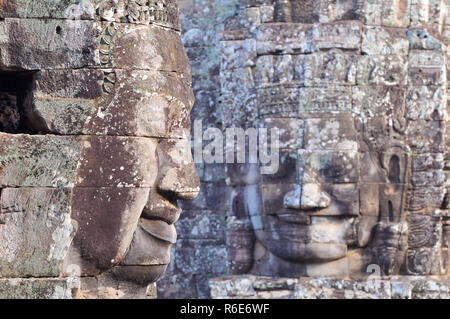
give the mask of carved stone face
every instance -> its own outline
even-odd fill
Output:
[[[264,266],[258,271],[267,272],[278,271],[288,275],[297,275],[302,274],[313,275],[319,272],[323,275],[345,274],[349,268],[336,266],[336,263],[349,263],[349,255],[351,251],[361,251],[368,246],[379,221],[400,223],[404,208],[405,186],[407,180],[408,160],[402,144],[384,137],[389,127],[383,127],[376,137],[387,143],[375,152],[374,145],[368,139],[359,117],[348,115],[336,116],[313,113],[305,114],[306,119],[278,118],[264,118],[262,125],[266,127],[278,126],[282,131],[281,145],[284,150],[281,154],[281,166],[277,175],[252,177],[251,173],[245,178],[252,184],[245,187],[243,196],[246,208],[250,217],[257,241],[275,257],[262,257]],[[386,117],[380,124],[386,125],[389,121]],[[253,168],[248,171],[257,174],[258,168]],[[393,242],[398,239],[395,232]],[[369,126],[374,123],[369,119]],[[300,146],[296,152],[292,150]]]
[[[142,283],[152,282],[162,275],[170,259],[170,247],[176,240],[175,223],[181,214],[176,200],[195,198],[199,190],[199,181],[192,159],[188,137],[190,126],[189,116],[193,103],[188,60],[179,35],[178,11],[174,1],[168,0],[148,4],[135,1],[128,7],[124,1],[77,1],[60,6],[52,2],[45,2],[38,8],[22,5],[20,0],[1,4],[0,11],[6,19],[0,23],[1,42],[0,169],[1,204],[0,247],[0,277],[59,276],[71,265],[80,265],[82,276],[95,276],[116,266],[114,273],[121,278]]]
[[[305,146],[296,153],[287,151],[282,154],[282,167],[277,176],[263,177],[261,187],[250,187],[249,191],[262,201],[262,212],[249,210],[258,240],[277,256],[285,260],[296,262],[318,261],[323,262],[345,257],[347,253],[347,245],[356,243],[356,224],[359,202],[357,138],[352,120],[347,118],[330,118],[322,119],[312,118],[307,120],[273,119],[264,121],[281,125],[286,130],[284,137],[290,136],[286,142]],[[304,137],[298,134],[303,129]]]
[[[445,60],[438,34],[439,18],[425,28],[417,21],[417,7],[409,8],[408,1],[311,1],[275,0],[274,21],[254,25],[246,40],[232,38],[236,30],[226,33],[230,38],[222,42],[225,61],[232,66],[221,70],[225,83],[222,87],[222,96],[237,96],[227,113],[267,128],[276,127],[280,129],[280,171],[275,175],[260,175],[258,166],[231,166],[228,172],[231,185],[235,187],[233,195],[233,218],[229,226],[231,234],[238,234],[244,243],[232,242],[230,255],[234,272],[278,276],[335,276],[362,275],[370,264],[379,265],[383,274],[445,273],[446,251],[441,254],[438,240],[429,240],[433,243],[417,243],[418,220],[427,220],[430,237],[441,237],[440,231],[430,231],[441,227],[444,190],[443,165],[445,106]],[[436,31],[436,37],[424,44],[418,33],[431,34]],[[241,61],[231,60],[235,56],[227,52],[245,52]]]

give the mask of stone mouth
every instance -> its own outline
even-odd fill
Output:
[[[175,244],[177,240],[177,233],[174,224],[170,224],[160,219],[154,219],[140,218],[140,224],[142,228],[145,232],[158,239],[171,244]]]
[[[308,210],[303,209],[299,209],[283,208],[283,209],[276,211],[272,214],[268,214],[274,217],[283,222],[288,223],[304,225],[310,225],[310,216],[319,215],[323,215],[327,213],[327,208],[322,208],[306,209]]]

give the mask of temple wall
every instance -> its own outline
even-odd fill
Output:
[[[192,119],[203,119],[203,124],[221,128],[254,126],[268,118],[281,118],[281,125],[289,125],[283,118],[294,118],[302,123],[309,119],[298,113],[298,100],[305,101],[304,107],[326,107],[326,101],[338,101],[338,112],[362,107],[374,111],[378,100],[385,96],[382,88],[391,90],[392,105],[404,104],[406,123],[404,141],[411,149],[411,182],[406,192],[405,217],[409,231],[408,247],[400,274],[404,276],[437,276],[444,280],[440,291],[445,291],[449,256],[448,199],[450,170],[449,165],[448,112],[447,93],[449,72],[448,56],[449,23],[445,1],[288,1],[250,0],[237,3],[191,1],[180,1],[184,40],[190,58],[194,76],[194,88],[197,100]],[[310,281],[273,282],[254,270],[240,271],[235,263],[235,256],[253,258],[253,253],[238,245],[228,235],[236,235],[236,208],[225,201],[216,208],[213,194],[230,194],[232,201],[239,195],[239,185],[230,180],[223,165],[203,164],[200,168],[203,187],[201,197],[187,207],[178,228],[181,241],[174,250],[175,259],[166,278],[158,283],[158,297],[187,297],[186,291],[197,291],[197,298],[210,297],[207,283],[208,277],[224,277],[211,280],[214,297],[306,297],[306,291],[314,291],[313,287],[327,287],[331,297],[341,283]],[[426,296],[426,285],[438,287],[432,282],[411,281],[406,277],[397,279],[404,292],[399,298]],[[388,280],[385,298],[395,298],[395,285]],[[342,65],[332,68],[323,63],[336,58]],[[194,226],[196,222],[206,226],[199,234]],[[353,282],[356,291],[365,285]],[[327,273],[330,269],[325,268],[313,274]],[[247,274],[241,277],[225,277],[237,274]],[[289,146],[284,151],[293,153]],[[229,187],[223,182],[228,177]]]

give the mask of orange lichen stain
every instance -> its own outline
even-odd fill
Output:
[[[398,2],[397,9],[397,17],[399,21],[402,21],[406,15],[407,14],[408,2],[407,0],[401,0]],[[1,1],[3,0],[0,0]]]

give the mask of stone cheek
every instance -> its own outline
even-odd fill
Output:
[[[154,187],[158,173],[158,165],[156,157],[156,150],[157,140],[143,138],[111,137],[92,137],[81,137],[82,150],[78,165],[76,187],[117,187],[121,188],[136,187],[140,187],[149,188]]]
[[[78,187],[73,190],[72,211],[72,218],[77,221],[78,226],[77,233],[70,251],[68,260],[77,261],[77,255],[83,257],[80,261],[81,272],[82,276],[95,276],[111,268],[124,259],[131,242],[138,223],[139,218],[147,202],[149,194],[149,189],[143,188],[126,188],[108,187],[100,188]]]

